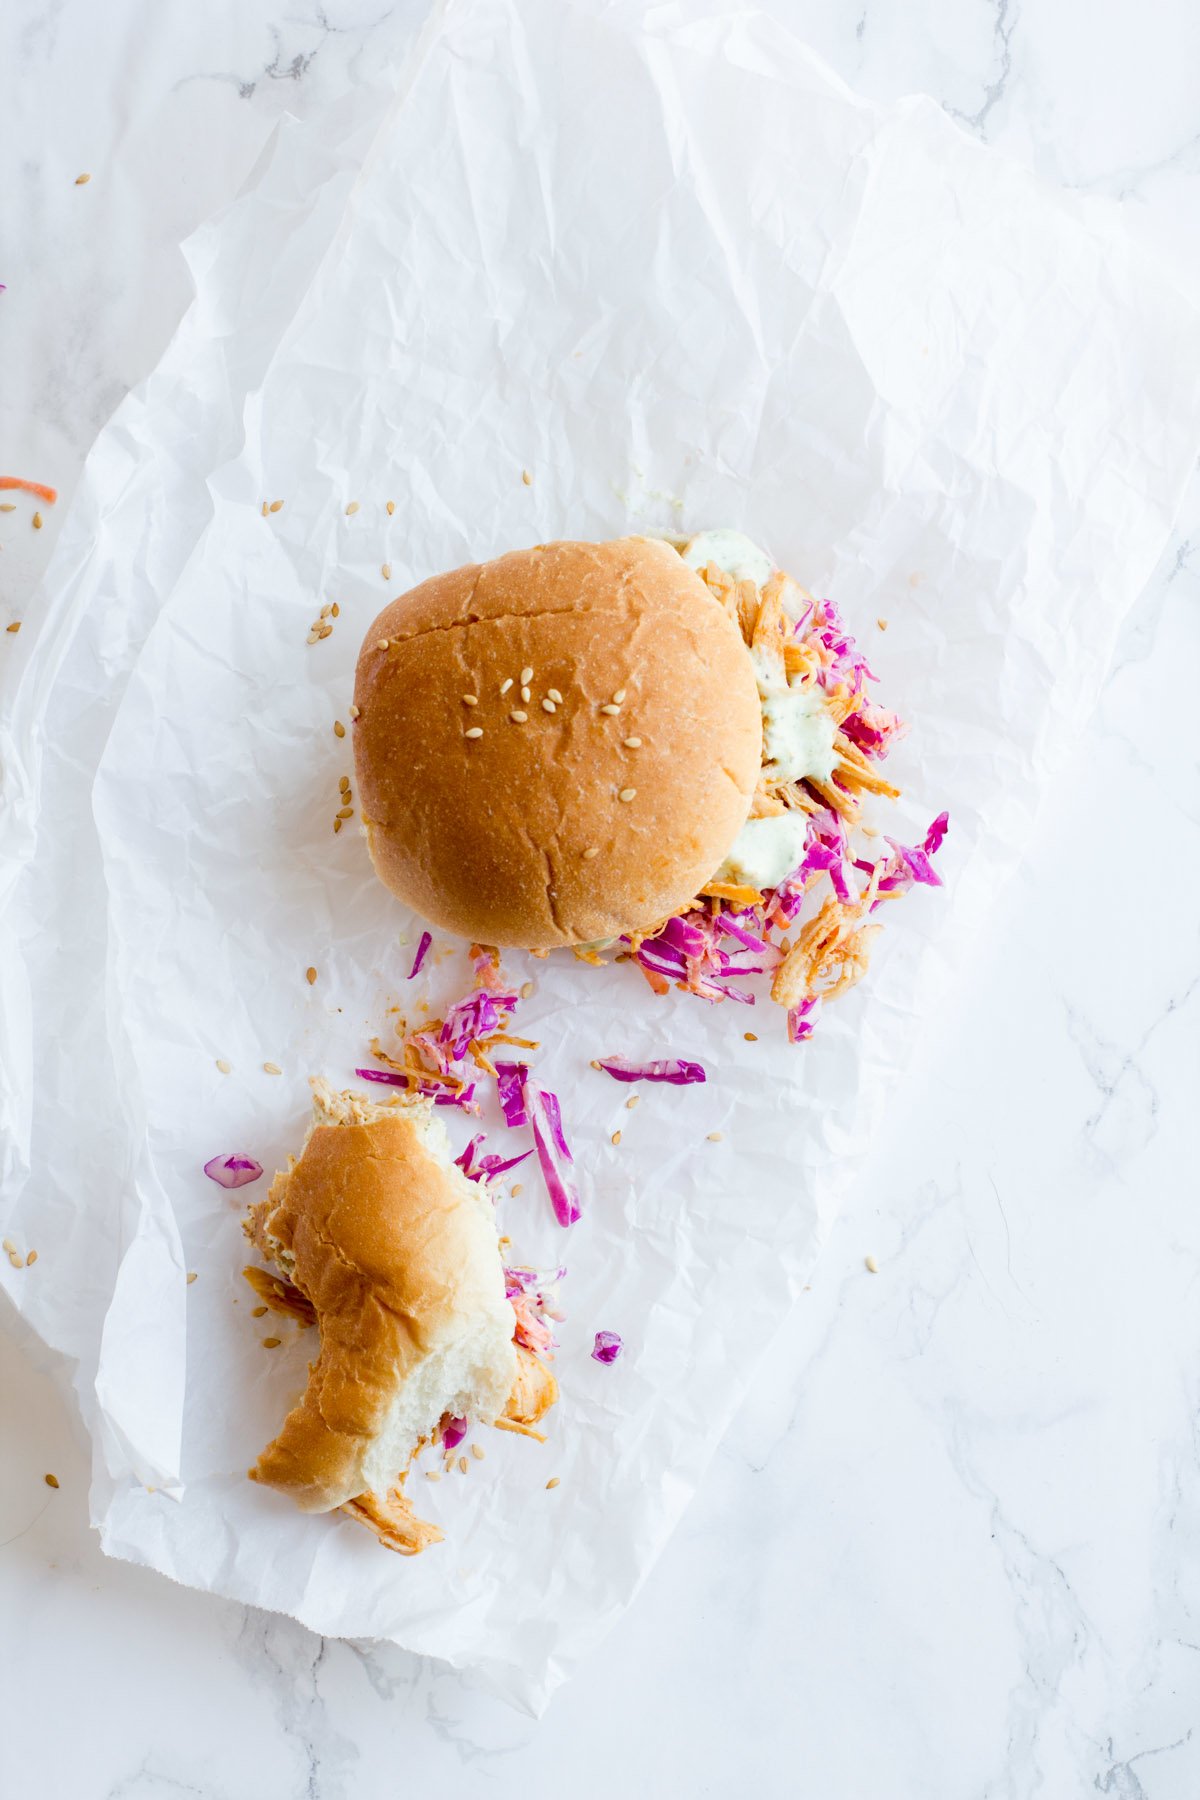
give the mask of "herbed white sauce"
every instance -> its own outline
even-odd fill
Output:
[[[832,776],[836,761],[835,741],[836,725],[819,688],[809,687],[785,688],[762,695],[764,738],[764,765],[776,780],[795,781],[810,777],[827,782]]]
[[[789,812],[775,816],[751,819],[746,822],[715,877],[718,881],[748,886],[761,891],[775,887],[800,864],[803,858],[807,833],[807,817],[802,814]]]
[[[752,579],[759,588],[769,580],[775,568],[771,558],[747,537],[736,530],[723,528],[702,532],[687,542],[681,554],[688,566],[698,570],[713,563],[734,580]]]
[[[837,726],[820,688],[812,684],[792,687],[778,663],[751,652],[763,712],[764,766],[778,781],[831,780],[837,760],[835,745]],[[807,827],[804,815],[791,813],[747,821],[715,879],[749,885],[760,890],[777,885],[803,858]],[[681,553],[688,565],[699,570],[712,562],[735,580],[752,579],[760,589],[775,571],[774,561],[745,535],[729,528],[702,532],[688,541]],[[789,579],[783,593],[784,610],[794,619],[799,618],[809,602],[807,594]]]

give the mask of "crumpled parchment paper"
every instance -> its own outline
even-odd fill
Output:
[[[796,1297],[919,1029],[953,1001],[953,982],[1103,677],[1118,622],[1158,558],[1200,436],[1193,308],[1127,246],[1113,211],[1060,196],[966,140],[930,102],[868,106],[762,18],[681,23],[673,9],[480,0],[439,10],[392,92],[364,91],[324,134],[281,129],[244,197],[188,245],[197,298],[164,362],[99,439],[51,574],[39,644],[1,741],[7,843],[0,959],[4,1229],[38,1264],[0,1277],[34,1334],[67,1359],[96,1452],[93,1511],[107,1551],[339,1634],[383,1637],[472,1669],[515,1702],[537,1709],[629,1602],[679,1516],[775,1328]],[[584,1220],[563,1235],[528,1164],[500,1216],[523,1258],[566,1265],[558,1405],[545,1448],[486,1431],[487,1461],[415,1494],[448,1541],[415,1561],[390,1556],[350,1521],[302,1517],[244,1475],[301,1385],[312,1342],[285,1323],[271,1352],[242,1279],[241,1204],[201,1175],[211,1155],[246,1149],[272,1170],[303,1135],[310,1072],[347,1080],[395,1001],[445,999],[468,984],[462,948],[440,939],[426,979],[404,983],[419,929],[372,878],[357,822],[333,836],[353,664],[363,631],[388,597],[433,571],[541,539],[740,525],[808,586],[836,597],[913,732],[895,754],[902,837],[947,805],[946,888],[890,907],[868,982],[825,1014],[809,1047],[789,1049],[781,1011],[653,999],[632,969],[505,958],[537,991],[521,1011],[543,1083],[558,1090],[583,1178]],[[587,1066],[602,1053],[699,1057],[707,1086],[629,1092]],[[612,1368],[588,1357],[596,1328],[619,1330],[627,1348]],[[321,606],[338,601],[332,637],[305,642]]]

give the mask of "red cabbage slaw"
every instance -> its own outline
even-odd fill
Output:
[[[203,1165],[204,1175],[226,1190],[235,1190],[259,1180],[263,1173],[263,1166],[254,1159],[242,1153],[236,1153],[214,1157]]]
[[[628,1083],[643,1081],[681,1085],[705,1082],[707,1078],[704,1066],[698,1062],[677,1058],[645,1061],[640,1063],[621,1057],[599,1058],[595,1065],[619,1082]]]
[[[479,1133],[472,1138],[462,1153],[455,1159],[455,1163],[469,1180],[477,1182],[496,1178],[522,1163],[535,1152],[531,1149],[507,1159],[491,1152],[477,1158],[478,1147],[485,1141],[484,1134]]]
[[[421,935],[407,979],[411,981],[420,973],[432,943],[432,934],[426,929]]]
[[[564,1316],[558,1307],[557,1284],[565,1278],[567,1271],[563,1265],[552,1271],[543,1271],[518,1265],[506,1265],[504,1271],[507,1297],[518,1319],[514,1341],[538,1355],[544,1355],[558,1347],[547,1320],[560,1322]]]
[[[617,1360],[623,1349],[623,1341],[619,1334],[611,1331],[602,1330],[596,1332],[591,1357],[602,1364],[610,1365]]]
[[[573,1175],[573,1159],[563,1131],[559,1103],[555,1094],[526,1081],[522,1088],[522,1102],[533,1132],[535,1147],[544,1182],[558,1223],[565,1228],[576,1222],[581,1215],[580,1199]]]
[[[505,982],[498,952],[473,945],[471,952],[475,984],[470,993],[447,1007],[444,1019],[435,1019],[412,1032],[399,1028],[404,1060],[399,1064],[374,1043],[374,1054],[386,1067],[358,1067],[355,1072],[360,1079],[433,1099],[434,1103],[479,1113],[475,1096],[480,1074],[492,1076],[505,1123],[509,1128],[531,1127],[534,1148],[511,1157],[479,1152],[485,1136],[478,1132],[454,1161],[468,1179],[478,1182],[500,1177],[535,1153],[556,1220],[566,1228],[580,1217],[580,1201],[557,1095],[530,1082],[530,1065],[524,1061],[492,1060],[489,1051],[499,1041],[537,1049],[534,1041],[510,1036],[506,1028],[521,996]]]
[[[773,889],[764,890],[755,901],[741,904],[716,896],[703,896],[689,912],[673,917],[653,936],[640,940],[624,939],[625,955],[637,963],[660,994],[673,986],[714,1004],[727,999],[753,1006],[758,996],[741,982],[747,976],[778,971],[786,958],[785,947],[773,939],[793,926],[805,898],[820,876],[828,875],[835,900],[849,916],[856,913],[872,885],[869,913],[916,885],[942,886],[931,859],[947,836],[948,816],[942,812],[931,824],[920,846],[907,846],[887,837],[888,853],[873,862],[853,854],[842,821],[829,810],[810,816],[803,860]],[[797,1044],[810,1038],[823,995],[813,990],[788,1009],[788,1040]],[[867,878],[860,888],[856,874]]]

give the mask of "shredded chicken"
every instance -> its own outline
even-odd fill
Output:
[[[797,940],[775,972],[771,990],[772,999],[789,1009],[818,994],[825,1000],[838,995],[861,980],[868,966],[870,944],[881,927],[859,923],[876,899],[879,876],[876,869],[858,901],[846,905],[831,895],[825,900],[816,915],[803,926]]]
[[[369,1491],[345,1503],[339,1510],[363,1524],[374,1533],[382,1545],[402,1555],[416,1555],[431,1545],[444,1540],[443,1530],[431,1522],[419,1519],[398,1484],[384,1498]]]
[[[258,1297],[272,1310],[295,1319],[304,1328],[310,1327],[316,1323],[316,1313],[311,1303],[298,1287],[284,1278],[254,1265],[248,1265],[241,1272]]]
[[[518,1344],[516,1350],[518,1365],[517,1377],[504,1411],[504,1419],[518,1426],[532,1427],[538,1423],[558,1398],[558,1384],[551,1370],[535,1353]]]

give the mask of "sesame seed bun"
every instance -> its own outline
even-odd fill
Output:
[[[761,712],[753,669],[739,632],[699,576],[664,542],[631,537],[607,543],[555,542],[434,577],[389,604],[368,631],[356,670],[354,742],[361,810],[376,871],[391,891],[434,925],[484,943],[540,948],[594,942],[649,928],[686,904],[713,875],[746,820],[762,760]]]

